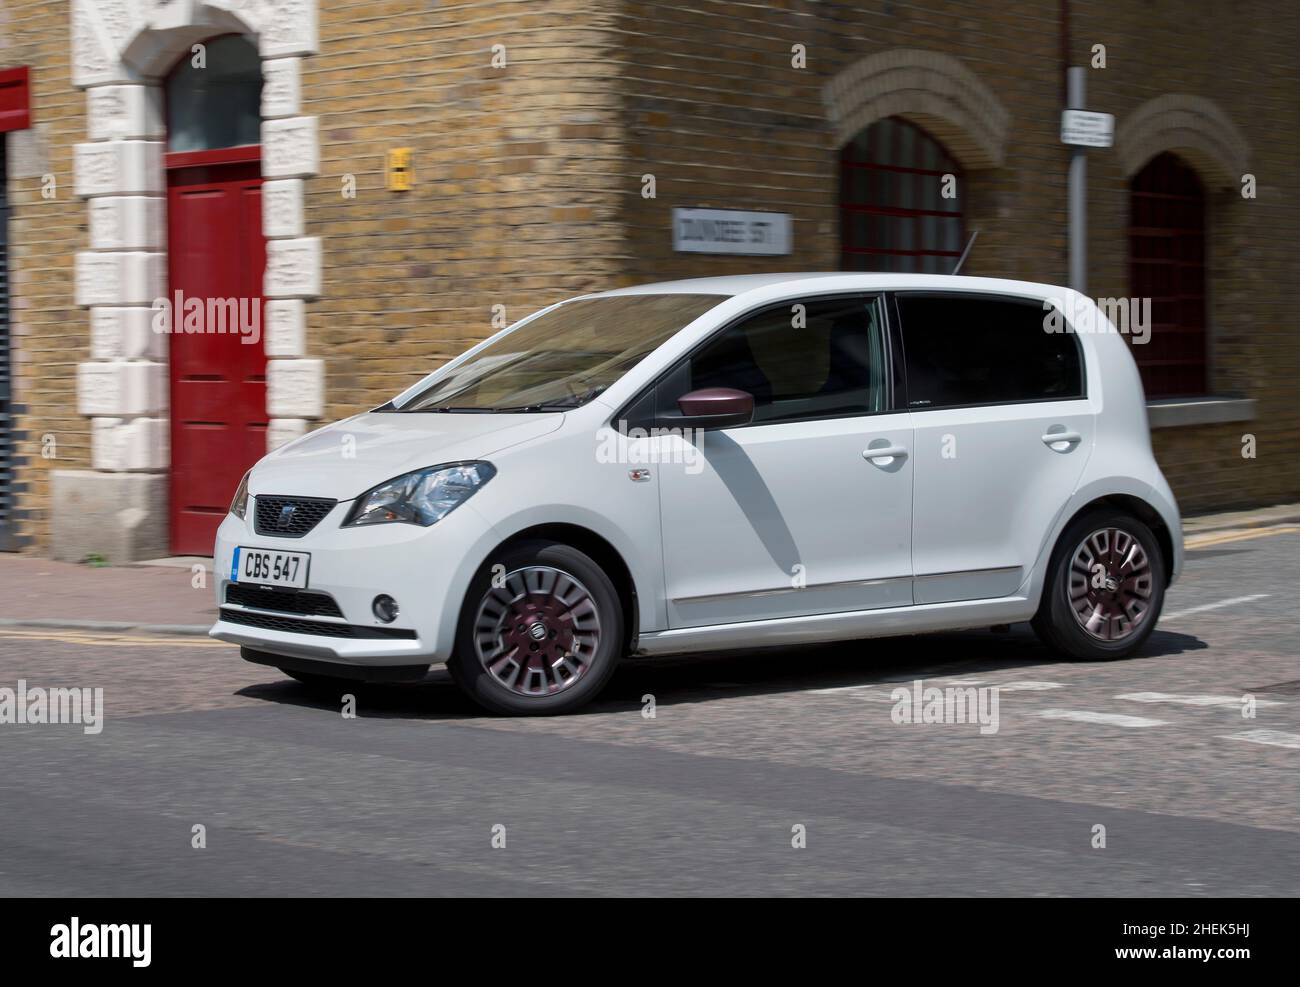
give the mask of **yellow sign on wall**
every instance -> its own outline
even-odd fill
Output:
[[[387,153],[387,161],[386,168],[388,189],[394,191],[409,191],[412,186],[411,147],[389,149]]]

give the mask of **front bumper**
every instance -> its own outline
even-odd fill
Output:
[[[452,652],[461,603],[473,574],[496,542],[492,528],[467,502],[430,528],[398,523],[357,528],[339,527],[352,502],[339,502],[310,532],[299,538],[263,536],[254,532],[255,498],[251,498],[245,520],[228,514],[218,529],[214,551],[218,618],[209,636],[256,651],[311,661],[372,668],[426,665],[445,662]],[[235,547],[309,553],[308,592],[327,594],[337,605],[339,616],[303,613],[259,600],[255,606],[226,601]],[[400,614],[393,623],[382,623],[371,611],[375,596],[387,594],[399,602]]]

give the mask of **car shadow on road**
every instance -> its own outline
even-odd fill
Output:
[[[1027,625],[1016,625],[1003,632],[984,630],[883,638],[806,647],[787,646],[664,658],[625,659],[601,696],[573,715],[597,715],[639,711],[649,695],[657,706],[710,702],[729,697],[767,695],[910,682],[917,678],[966,677],[1009,671],[1019,678],[1050,677],[1050,668],[1086,667],[1088,663],[1066,663],[1039,642]],[[339,713],[342,695],[354,694],[358,718],[438,719],[478,719],[488,715],[461,694],[445,669],[434,669],[422,682],[398,684],[351,683],[335,688],[313,688],[290,680],[252,685],[238,691],[239,696]],[[1131,663],[1168,660],[1209,646],[1191,635],[1157,629],[1136,655],[1120,661]]]

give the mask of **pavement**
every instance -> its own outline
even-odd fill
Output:
[[[204,635],[216,619],[215,590],[212,583],[212,559],[194,556],[161,559],[121,566],[102,566],[51,561],[28,556],[0,554],[0,627],[57,627],[87,630]],[[1188,549],[1256,537],[1266,530],[1300,526],[1300,503],[1200,516],[1184,519],[1185,544]]]
[[[210,559],[194,561],[194,568],[169,564],[108,566],[59,562],[21,555],[0,554],[0,626],[79,628],[85,630],[118,631],[144,630],[157,633],[205,634],[215,620],[216,608]]]
[[[1285,519],[1252,529],[1238,518],[1196,543],[1154,634],[1137,656],[1112,663],[1062,662],[1019,624],[1004,633],[976,631],[622,663],[606,693],[577,716],[535,719],[488,717],[467,703],[441,670],[417,685],[351,687],[347,697],[309,691],[273,669],[243,663],[230,645],[192,636],[72,627],[0,625],[0,686],[104,688],[102,731],[73,724],[0,724],[0,895],[758,895],[1297,896],[1300,886],[1300,620],[1293,594],[1300,577],[1300,536]],[[927,687],[999,687],[1000,723],[992,734],[971,723],[896,723],[894,692],[919,680]],[[137,574],[166,599],[169,621],[191,606],[188,569]],[[90,586],[110,588],[122,608],[152,604],[100,579],[125,570],[72,567]],[[36,600],[37,583],[62,567],[23,573]],[[25,579],[4,576],[4,606]]]

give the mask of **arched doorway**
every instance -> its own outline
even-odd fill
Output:
[[[921,127],[896,116],[874,122],[841,148],[840,161],[841,266],[843,270],[924,273],[950,273],[963,249],[963,216],[959,198],[943,198],[943,175],[953,174],[960,194],[961,168],[944,146]]]
[[[216,530],[243,473],[266,452],[266,361],[262,333],[262,293],[266,251],[262,228],[260,128],[261,68],[257,47],[243,36],[227,35],[205,43],[202,64],[189,53],[173,69],[166,79],[168,280],[173,329],[169,339],[171,467],[169,487],[170,543],[174,554],[210,554]]]
[[[1207,394],[1206,270],[1205,263],[1205,190],[1195,170],[1174,153],[1164,152],[1151,159],[1130,181],[1128,234],[1131,296],[1138,299],[1151,298],[1151,331],[1149,341],[1132,349],[1148,397],[1197,396]]]

